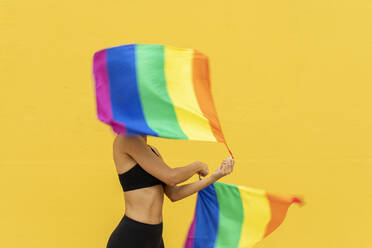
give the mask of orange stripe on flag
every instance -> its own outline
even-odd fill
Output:
[[[282,223],[285,218],[288,209],[292,203],[303,203],[298,198],[282,196],[275,195],[268,193],[266,193],[267,198],[269,201],[271,212],[271,218],[269,223],[268,223],[264,237],[268,236],[271,232],[272,232]]]
[[[211,93],[208,58],[204,55],[196,50],[194,50],[193,65],[193,84],[196,97],[201,110],[203,114],[209,121],[210,126],[213,134],[216,138],[217,142],[222,142],[226,143],[224,136],[223,137],[222,131],[213,100]]]

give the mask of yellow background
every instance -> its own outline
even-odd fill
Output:
[[[372,2],[365,0],[319,0],[219,1],[215,0],[191,1],[51,1],[1,0],[0,5],[0,83],[0,247],[56,247],[60,248],[105,247],[109,236],[124,214],[124,199],[112,158],[112,142],[115,134],[96,118],[95,96],[91,74],[93,53],[100,49],[128,43],[155,43],[197,49],[209,56],[213,95],[224,133],[236,160],[236,170],[222,181],[276,192],[303,195],[307,203],[303,208],[291,206],[284,224],[257,247],[270,248],[312,248],[316,247],[359,248],[372,248],[372,164],[371,66],[372,50]],[[181,166],[197,160],[206,162],[212,171],[229,155],[223,143],[176,140],[149,137],[149,143],[157,147],[170,167]],[[167,248],[181,248],[193,213],[196,194],[175,204],[166,199],[164,210],[164,239]]]

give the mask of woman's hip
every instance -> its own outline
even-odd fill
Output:
[[[110,236],[107,246],[107,248],[117,248],[121,247],[132,248],[159,248],[164,247],[162,238],[163,224],[162,222],[158,224],[149,224],[140,222],[133,219],[125,215],[124,215],[120,222]]]

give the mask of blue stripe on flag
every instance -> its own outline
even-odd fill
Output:
[[[158,134],[148,126],[143,111],[141,101],[138,90],[137,82],[135,57],[135,45],[124,45],[107,49],[107,66],[109,77],[111,99],[113,119],[118,122],[123,123],[127,130],[127,135],[147,135],[158,136]]]

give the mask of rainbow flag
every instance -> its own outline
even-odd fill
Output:
[[[186,248],[251,248],[278,227],[283,221],[289,207],[292,203],[303,203],[298,198],[281,196],[270,194],[262,190],[218,182],[216,182],[198,192],[196,207],[193,220],[190,226],[184,246]]]
[[[197,50],[154,44],[128,44],[100,50],[94,54],[93,63],[93,77],[95,81],[96,97],[98,119],[111,126],[115,133],[127,135],[148,135],[174,139],[202,140],[206,141],[225,142],[213,100],[211,90],[208,57]]]

